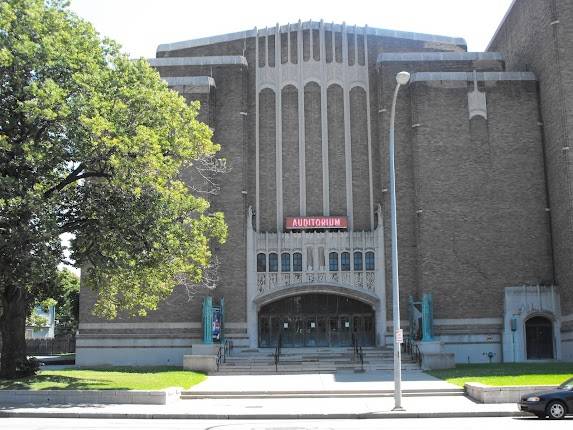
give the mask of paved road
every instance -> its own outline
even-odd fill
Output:
[[[429,419],[340,420],[313,420],[299,421],[295,420],[281,421],[261,421],[243,420],[239,421],[219,420],[214,421],[200,420],[137,420],[73,419],[48,419],[6,418],[0,419],[0,428],[4,430],[144,430],[152,429],[164,430],[331,430],[368,430],[372,429],[429,430],[474,430],[493,429],[516,430],[536,430],[548,428],[555,429],[571,429],[573,424],[573,416],[559,422],[542,421],[535,418],[489,418]]]

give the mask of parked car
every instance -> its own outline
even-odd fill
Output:
[[[544,418],[547,416],[551,419],[561,419],[568,415],[573,415],[573,377],[563,383],[555,389],[542,392],[527,394],[521,397],[521,401],[518,405],[520,410],[534,414],[540,418]]]

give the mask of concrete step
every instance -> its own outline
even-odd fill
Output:
[[[362,363],[349,361],[345,362],[331,362],[323,361],[314,363],[284,362],[279,362],[279,366],[288,367],[300,367],[304,368],[325,367],[341,368],[346,367],[360,367]],[[252,368],[275,367],[275,362],[259,363],[231,363],[227,362],[220,365],[220,369],[229,369]],[[393,369],[393,362],[363,362],[364,367],[369,367],[386,368]],[[417,363],[409,362],[402,362],[402,367],[414,368],[418,368]]]
[[[355,371],[363,369],[367,371],[378,370],[393,370],[393,350],[389,348],[367,347],[363,348],[363,363],[362,367],[357,357],[355,357],[353,348],[282,348],[277,373],[274,360],[275,348],[243,349],[233,350],[231,354],[219,368],[219,374],[250,374],[301,373],[330,373],[340,370],[346,370]],[[419,370],[419,365],[406,356],[402,361],[402,370]]]
[[[390,372],[395,368],[391,365],[365,365],[362,367],[354,363],[350,363],[339,365],[334,365],[326,363],[321,365],[309,366],[289,365],[279,364],[277,369],[274,364],[261,366],[220,366],[218,374],[239,374],[243,373],[247,374],[260,373],[298,373],[335,372],[341,370],[361,370],[362,368],[366,371],[386,371]],[[402,371],[417,371],[421,369],[416,365],[402,365]]]
[[[337,363],[354,362],[359,362],[359,359],[351,356],[345,357],[326,357],[316,358],[286,357],[280,356],[279,358],[280,362],[285,363],[291,362],[302,363],[329,362]],[[259,364],[274,362],[274,357],[272,357],[257,359],[236,358],[231,356],[226,358],[226,363],[247,364],[254,364],[261,363]],[[375,363],[373,362],[388,363],[393,362],[393,358],[377,357],[364,357],[362,361],[367,362]],[[408,357],[402,359],[403,363],[414,362]]]

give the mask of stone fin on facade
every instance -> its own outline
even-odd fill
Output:
[[[474,74],[473,91],[468,92],[468,102],[469,120],[476,116],[480,116],[487,120],[487,104],[486,93],[479,91],[478,84],[477,75],[477,71],[474,70]]]

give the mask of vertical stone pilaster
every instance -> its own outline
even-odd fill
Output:
[[[322,19],[320,25],[319,40],[320,48],[321,80],[320,86],[321,88],[321,117],[322,139],[322,159],[323,193],[323,214],[326,216],[330,215],[329,194],[329,176],[328,153],[328,136],[327,105],[327,90],[326,67],[326,51],[324,25]]]
[[[344,118],[345,159],[346,175],[346,196],[347,206],[348,226],[350,231],[354,231],[353,218],[353,207],[352,184],[352,157],[351,144],[350,121],[350,89],[346,84],[347,79],[348,53],[348,45],[346,25],[343,23],[342,30],[342,58],[344,78],[345,84],[343,88]]]

